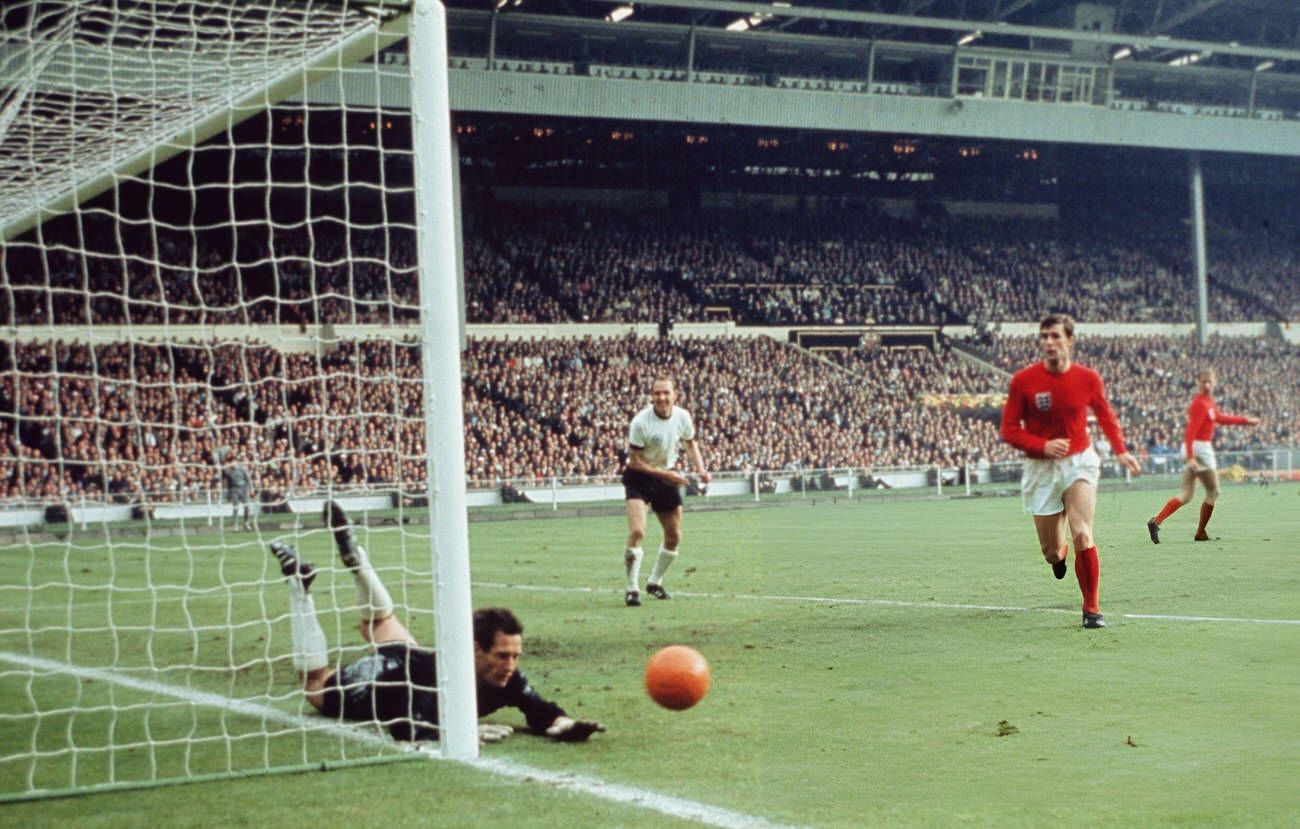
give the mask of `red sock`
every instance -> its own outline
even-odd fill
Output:
[[[1214,510],[1215,505],[1211,503],[1203,503],[1201,506],[1197,535],[1201,535],[1205,534],[1207,525]]]
[[[1098,597],[1099,583],[1099,562],[1096,544],[1082,551],[1076,551],[1075,558],[1075,572],[1083,598],[1082,611],[1089,613],[1099,613]]]
[[[1159,513],[1153,520],[1158,526],[1170,515],[1171,515],[1184,504],[1178,498],[1174,497],[1169,499]]]

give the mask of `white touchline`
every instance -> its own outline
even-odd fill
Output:
[[[607,782],[598,778],[558,771],[535,768],[506,759],[481,757],[463,764],[482,770],[521,780],[573,791],[620,803],[656,811],[672,817],[728,829],[796,829],[761,817],[651,791]],[[0,661],[39,671],[116,684],[131,689],[188,701],[196,705],[220,709],[313,732],[322,732],[378,747],[394,747],[393,740],[362,726],[344,724],[314,715],[303,716],[258,703],[232,699],[220,695],[127,676],[102,668],[81,667],[42,658],[0,651]],[[438,755],[429,753],[429,759],[443,759]]]
[[[966,610],[1025,613],[1029,612],[1077,614],[1078,610],[1058,608],[967,604],[842,597],[701,593],[673,590],[673,596],[713,599],[730,599],[734,600],[866,605],[946,610]],[[1240,623],[1294,625],[1300,625],[1300,619],[1278,619],[1183,615],[1168,615],[1116,613],[1117,618],[1169,621],[1235,622]],[[514,583],[483,582],[472,582],[475,587],[529,591],[596,593],[617,592],[621,597],[622,588],[612,592],[609,588],[541,586]]]

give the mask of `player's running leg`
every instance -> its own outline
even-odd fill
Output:
[[[663,587],[663,581],[667,571],[678,557],[678,548],[681,538],[682,507],[678,506],[672,510],[656,513],[663,529],[663,542],[659,549],[655,564],[647,580],[646,591],[660,600],[672,598]]]
[[[624,550],[624,558],[626,579],[625,586],[625,605],[630,606],[637,606],[641,605],[639,589],[639,574],[644,555],[642,544],[646,530],[646,514],[648,506],[647,502],[638,498],[628,498],[625,503],[626,512],[629,528]]]
[[[1169,499],[1158,514],[1146,523],[1152,543],[1160,544],[1159,528],[1163,521],[1171,515],[1178,509],[1190,501],[1194,493],[1194,487],[1196,476],[1189,469],[1184,469],[1181,477],[1179,494]]]
[[[1063,579],[1067,571],[1069,527],[1064,511],[1055,515],[1033,516],[1042,554],[1051,567],[1055,578]]]
[[[1200,509],[1199,521],[1196,533],[1194,537],[1194,541],[1206,541],[1211,540],[1207,533],[1207,525],[1214,511],[1220,491],[1216,469],[1204,469],[1197,474],[1203,485],[1205,492],[1205,497]]]
[[[1083,627],[1093,629],[1105,627],[1105,622],[1099,610],[1099,557],[1092,530],[1096,501],[1096,487],[1087,480],[1077,480],[1065,490],[1063,500],[1075,550],[1075,572],[1083,598],[1082,607]]]

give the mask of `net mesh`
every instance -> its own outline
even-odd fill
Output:
[[[8,3],[0,13],[0,224],[3,228],[0,365],[0,746],[0,799],[404,755],[380,730],[316,716],[294,667],[289,602],[271,541],[287,541],[319,569],[311,590],[333,666],[362,654],[353,577],[340,563],[319,511],[327,499],[346,505],[404,624],[431,643],[429,538],[418,515],[426,496],[423,377],[418,339],[410,116],[399,93],[407,61],[383,59],[407,49],[379,2],[360,9],[343,2],[114,2]]]

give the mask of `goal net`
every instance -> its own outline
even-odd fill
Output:
[[[77,0],[33,2],[0,8],[0,647],[0,801],[173,781],[365,763],[434,753],[463,758],[477,754],[465,516],[454,220],[444,14],[438,2]],[[336,668],[368,653],[357,623],[371,609],[321,517],[329,501],[342,507],[392,601],[392,614],[436,655],[441,741],[415,753],[381,725],[322,716],[306,693],[300,668]],[[306,606],[271,548],[289,544],[316,567]],[[298,632],[306,617],[318,625],[325,642]]]

